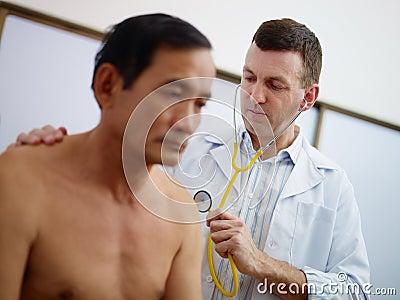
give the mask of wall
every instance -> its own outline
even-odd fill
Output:
[[[400,26],[400,0],[356,0],[352,1],[340,0],[335,1],[305,0],[267,1],[253,0],[243,1],[233,0],[205,1],[163,0],[117,0],[113,1],[101,0],[11,0],[11,2],[20,4],[52,14],[59,17],[102,30],[128,16],[150,12],[164,12],[173,14],[186,19],[194,24],[210,38],[214,46],[214,56],[218,67],[240,75],[244,56],[252,35],[261,22],[271,18],[290,17],[306,24],[316,33],[320,40],[324,51],[323,72],[321,76],[321,88],[320,99],[347,109],[379,119],[400,125],[400,105],[398,89],[398,71],[400,67],[400,40],[398,30]]]

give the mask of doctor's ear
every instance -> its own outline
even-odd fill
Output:
[[[319,85],[317,84],[312,84],[305,90],[304,99],[307,103],[307,105],[304,110],[305,111],[311,108],[315,103],[318,97],[319,93]],[[302,105],[304,105],[303,102]]]
[[[94,76],[93,84],[93,88],[95,96],[99,105],[102,109],[113,105],[115,95],[121,91],[123,87],[123,81],[121,76],[117,68],[113,64],[107,63],[103,63],[98,67]]]

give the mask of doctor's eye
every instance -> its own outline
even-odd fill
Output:
[[[282,87],[275,85],[272,84],[271,87],[272,89],[278,91],[282,89]]]
[[[251,83],[255,82],[256,80],[255,76],[245,76],[244,79],[246,82]]]
[[[280,91],[286,88],[285,87],[285,86],[280,83],[276,81],[272,81],[267,83],[267,84],[269,87],[269,88],[275,91]]]

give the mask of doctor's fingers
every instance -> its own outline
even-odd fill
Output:
[[[36,128],[32,130],[28,133],[21,133],[17,138],[17,143],[22,144],[28,144],[33,145],[43,143],[50,145],[54,144],[56,142],[60,142],[67,133],[67,131],[63,126],[57,129],[49,125],[47,125],[41,128]]]
[[[225,242],[221,242],[223,243],[216,244],[214,250],[223,258],[228,258],[229,249],[229,244]]]
[[[13,144],[16,146],[17,146],[25,144],[32,145],[39,144],[41,140],[42,139],[38,136],[33,134],[28,134],[24,132],[25,133],[20,133],[17,138],[16,143]]]
[[[40,129],[36,129],[32,130],[29,134],[31,135],[35,135],[39,137],[40,137],[41,141],[45,143],[50,145],[56,143],[54,142],[58,142],[62,141],[64,136],[67,135],[67,131],[65,127],[60,127],[57,129],[50,125],[45,125]]]
[[[211,223],[217,220],[240,220],[238,217],[230,213],[225,211],[225,212],[220,208],[217,209],[211,212],[207,215],[207,226],[211,227],[210,226]]]
[[[241,219],[236,219],[232,220],[217,220],[211,221],[209,225],[210,229],[211,232],[215,232],[224,230],[233,229],[234,229],[239,233],[245,230],[246,226]]]
[[[222,242],[215,243],[215,250],[221,257],[226,258],[228,257],[228,253],[232,254],[232,256],[238,255],[243,252],[244,249],[248,249],[249,246],[243,238],[238,236],[232,236],[232,237],[226,240],[220,241]],[[249,251],[245,251],[246,253]]]
[[[252,240],[251,236],[248,233],[247,229],[242,227],[232,227],[232,228],[211,232],[210,236],[213,242],[217,244],[218,243],[220,243],[224,241],[229,241],[233,243],[232,245],[239,245],[247,241],[248,240]]]
[[[210,236],[212,240],[215,244],[222,243],[220,242],[226,241],[230,239],[236,234],[237,234],[235,231],[231,230],[222,230],[224,231],[213,232]]]

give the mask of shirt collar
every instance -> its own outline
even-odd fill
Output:
[[[303,137],[300,130],[300,127],[296,125],[295,130],[295,139],[292,144],[288,147],[279,151],[276,157],[277,161],[282,160],[289,159],[295,164],[297,163],[300,152]],[[239,135],[241,138],[241,147],[246,146],[246,151],[251,152],[249,151],[255,152],[252,144],[251,139],[249,134],[243,124],[238,130]]]
[[[299,126],[295,126],[295,138],[291,145],[285,149],[280,150],[277,156],[279,160],[281,154],[283,158],[289,156],[293,163],[295,164],[297,163],[301,148],[301,141],[303,137],[301,133],[300,128]]]

